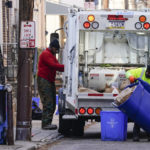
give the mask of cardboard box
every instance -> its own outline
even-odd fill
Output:
[[[129,87],[125,89],[116,97],[115,102],[118,106],[119,105],[123,103],[130,97],[134,90],[135,90],[136,86],[135,86],[131,88]]]

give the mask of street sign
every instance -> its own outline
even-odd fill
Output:
[[[21,23],[21,27],[20,42],[20,48],[35,48],[35,22],[33,21],[22,21]]]

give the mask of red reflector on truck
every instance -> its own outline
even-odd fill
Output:
[[[122,15],[108,15],[107,21],[108,20],[112,20],[110,21],[115,20],[119,20],[123,21],[128,20],[128,18],[124,18],[124,16]]]
[[[114,97],[118,95],[119,94],[113,94]]]
[[[91,93],[88,93],[88,96],[104,96],[104,94]]]
[[[145,22],[143,26],[144,28],[144,29],[148,30],[150,27],[150,25],[147,21],[146,24]]]
[[[88,115],[89,114],[93,114],[94,113],[94,109],[91,107],[90,106],[87,110]]]
[[[90,28],[90,23],[88,22],[84,22],[83,26],[85,27],[83,28]]]
[[[81,107],[79,110],[80,115],[81,114],[85,114],[86,111],[84,107]]]

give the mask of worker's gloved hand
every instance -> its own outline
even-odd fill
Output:
[[[130,83],[134,83],[136,80],[137,79],[133,76],[131,76],[129,77]]]

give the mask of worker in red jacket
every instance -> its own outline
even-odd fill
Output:
[[[53,130],[57,129],[57,126],[52,124],[53,115],[55,111],[56,105],[56,90],[55,83],[56,71],[64,72],[64,65],[60,64],[56,58],[56,53],[58,53],[60,48],[59,43],[57,39],[54,39],[50,44],[49,48],[48,48],[41,53],[39,57],[38,68],[37,81],[38,87],[38,91],[43,105],[42,122],[42,129],[46,129]]]

